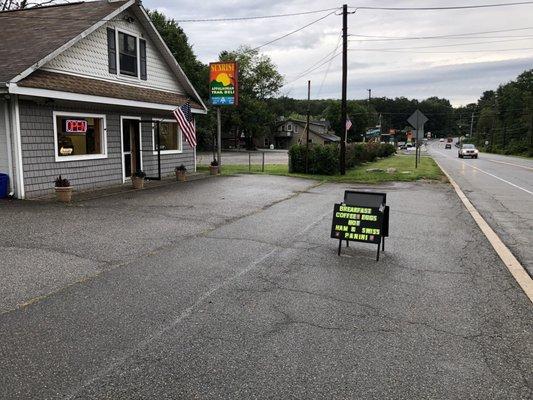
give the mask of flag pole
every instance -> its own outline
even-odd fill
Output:
[[[217,154],[218,160],[219,174],[221,171],[221,114],[220,107],[217,107]]]

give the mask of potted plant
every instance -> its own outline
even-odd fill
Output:
[[[187,171],[186,167],[182,164],[181,165],[175,168],[176,177],[178,181],[186,181],[187,179],[186,173]]]
[[[215,158],[210,164],[210,168],[209,166],[210,171],[210,175],[217,175],[219,172],[219,165],[217,160]]]
[[[144,185],[144,180],[146,176],[145,172],[141,171],[136,171],[136,172],[132,174],[132,184],[134,189],[143,189]]]
[[[73,188],[70,184],[69,180],[65,178],[62,178],[60,174],[55,181],[55,190],[57,198],[60,202],[69,203],[71,200]]]

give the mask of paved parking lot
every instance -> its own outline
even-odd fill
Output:
[[[375,263],[375,246],[353,244],[338,258],[336,241],[329,239],[333,203],[338,202],[347,186],[284,177],[238,176],[203,180],[82,202],[67,206],[51,203],[5,202],[0,205],[2,261],[0,271],[0,399],[41,399],[312,398],[419,399],[480,398],[523,399],[532,397],[532,306],[463,208],[450,186],[443,184],[393,184],[372,189],[387,191],[391,212],[391,236],[381,260]]]

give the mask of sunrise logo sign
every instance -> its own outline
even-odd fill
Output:
[[[210,98],[211,105],[222,106],[238,105],[238,68],[236,62],[218,62],[209,64],[210,72],[210,82],[209,86]]]

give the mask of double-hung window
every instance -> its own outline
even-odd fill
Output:
[[[135,36],[130,35],[120,31],[118,33],[118,42],[119,60],[120,74],[138,77],[138,63],[137,40]]]

